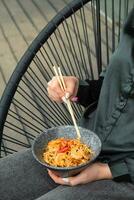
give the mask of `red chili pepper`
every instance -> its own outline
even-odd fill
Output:
[[[65,146],[61,148],[58,150],[58,153],[63,153],[68,151],[69,150],[69,146]]]

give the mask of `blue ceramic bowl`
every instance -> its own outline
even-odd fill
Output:
[[[75,138],[77,137],[75,128],[73,127],[75,126],[61,126],[57,127],[54,127],[49,129],[45,132],[39,135],[34,141],[32,148],[32,152],[35,159],[44,166],[49,169],[53,170],[56,174],[61,176],[62,177],[66,177],[74,175],[78,173],[84,169],[88,166],[89,166],[91,162],[92,162],[96,159],[99,154],[101,150],[101,142],[98,136],[93,132],[84,128],[80,127],[79,128],[81,135],[81,141],[91,148],[94,153],[93,154],[91,160],[81,165],[73,167],[57,167],[48,165],[43,159],[42,154],[43,156],[44,148],[47,146],[48,142],[54,139],[63,137],[66,138]]]

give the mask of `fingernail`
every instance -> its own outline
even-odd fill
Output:
[[[67,98],[66,100],[65,96],[63,96],[62,99],[64,103],[67,103]]]
[[[70,96],[70,93],[67,92],[65,95],[65,97],[67,100]]]
[[[71,99],[73,102],[77,102],[78,101],[78,97],[74,97]]]
[[[69,183],[69,178],[62,178],[62,179],[65,183]]]

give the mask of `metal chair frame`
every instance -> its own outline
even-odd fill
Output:
[[[104,18],[102,21],[102,15],[100,7],[100,0],[74,0],[58,13],[38,35],[29,47],[17,65],[8,83],[1,99],[0,106],[0,156],[2,157],[14,152],[18,151],[18,149],[7,145],[7,143],[11,143],[14,145],[25,147],[30,147],[35,136],[49,127],[58,125],[71,123],[70,118],[67,112],[65,105],[58,105],[49,101],[47,98],[46,85],[51,78],[53,74],[51,67],[52,65],[57,64],[62,65],[64,74],[73,74],[82,79],[88,78],[91,79],[96,79],[102,70],[108,63],[111,55],[114,51],[119,41],[122,24],[122,18],[121,1],[119,0],[119,4],[118,27],[115,20],[114,6],[114,0],[112,0],[112,23],[110,27],[108,20],[107,1],[104,0]],[[94,37],[94,49],[91,48],[90,39],[88,33],[86,12],[90,11],[86,3],[91,2],[90,6],[92,15],[92,30]],[[27,141],[22,141],[18,138],[16,138],[9,134],[7,134],[9,130],[16,131],[21,135],[25,137]],[[77,118],[79,118],[83,110],[81,106],[74,105],[74,110]],[[31,67],[32,64],[37,66],[40,74],[44,77],[44,83],[36,73],[35,67]],[[102,23],[105,28],[105,41],[102,35]],[[80,18],[81,22],[81,29],[85,31],[81,33],[77,19]],[[125,9],[123,10],[126,16],[128,12],[128,6],[124,4]],[[16,98],[17,95],[21,95],[21,98],[24,98],[25,102],[24,103],[20,101],[20,97]],[[111,45],[109,39],[109,29],[111,32]],[[63,35],[67,38],[67,46],[64,40]],[[60,54],[58,54],[58,50],[56,44],[60,50]],[[32,105],[33,109],[29,108],[29,104]],[[105,48],[105,56],[102,54]],[[75,48],[75,41],[77,44],[77,48]],[[26,86],[23,88],[20,83]],[[73,63],[73,67],[65,67],[72,65]],[[71,25],[67,22],[70,20]],[[71,31],[73,32],[73,36],[71,35]],[[43,47],[47,44],[47,48]],[[34,108],[38,113],[34,112]],[[36,134],[32,134],[33,130]],[[86,56],[84,55],[86,50]],[[22,111],[24,115],[21,114]],[[36,123],[30,121],[32,120]],[[12,123],[11,117],[13,121]]]

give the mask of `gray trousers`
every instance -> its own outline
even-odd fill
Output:
[[[134,185],[127,183],[117,183],[111,180],[104,180],[77,186],[72,187],[68,186],[64,186],[55,184],[51,178],[49,177],[45,168],[34,159],[31,152],[31,148],[18,153],[16,153],[0,160],[0,200],[119,200],[117,199],[126,200],[134,200]]]

